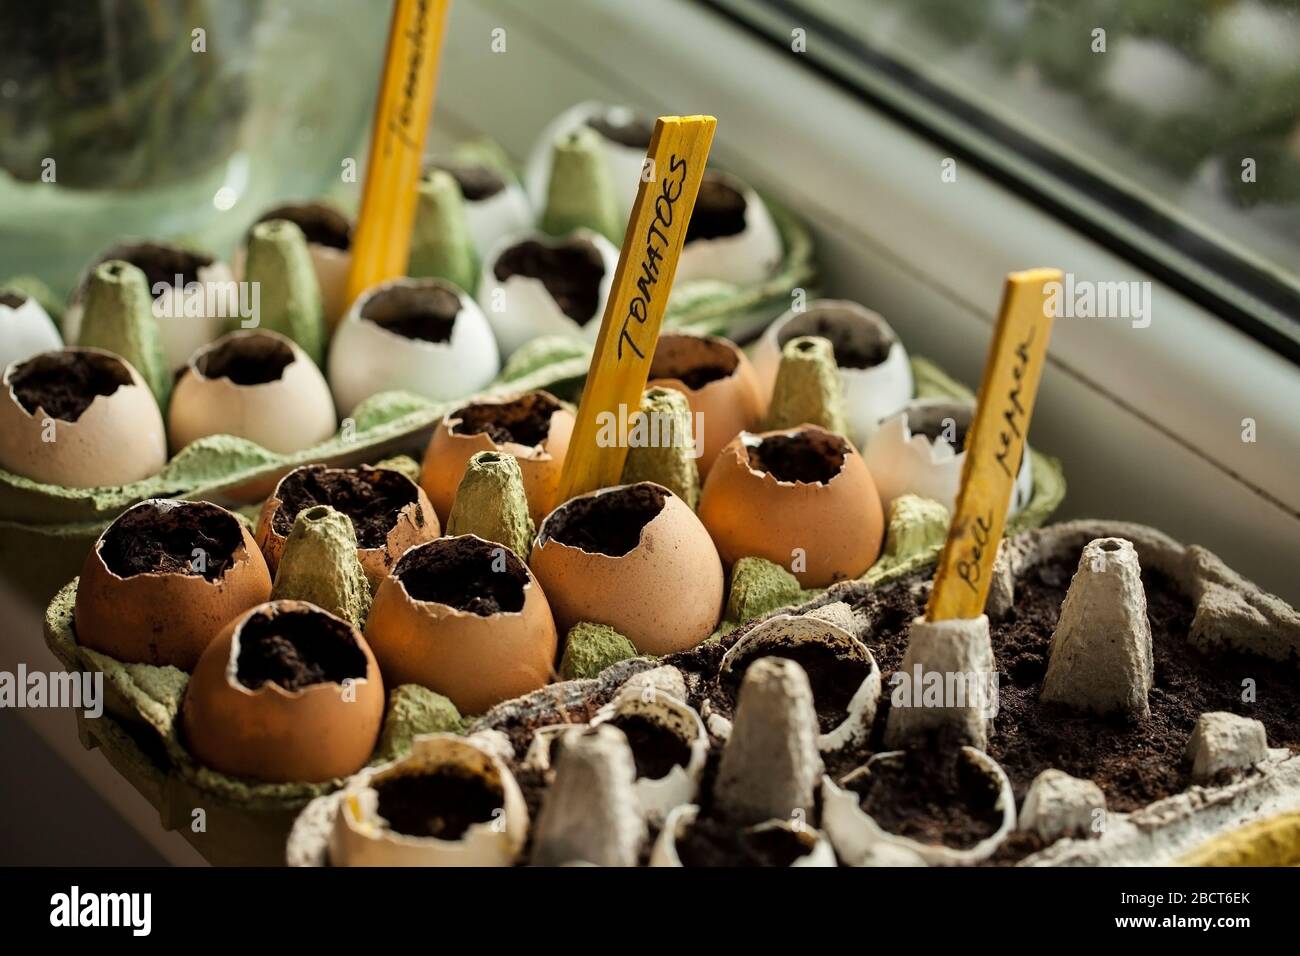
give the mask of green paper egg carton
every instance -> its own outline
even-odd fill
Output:
[[[76,578],[59,590],[45,612],[45,642],[66,669],[104,674],[105,712],[95,720],[76,713],[79,738],[86,749],[97,749],[159,812],[162,825],[183,835],[205,859],[215,864],[276,865],[283,863],[284,843],[296,814],[313,798],[340,786],[341,780],[312,784],[266,784],[232,778],[198,765],[183,746],[177,720],[188,674],[176,668],[124,663],[78,645],[74,619]],[[411,396],[378,396],[357,414],[357,441],[347,449],[334,447],[335,460],[378,460],[385,454],[420,441],[449,403],[431,404]],[[446,698],[420,687],[404,685],[391,690],[382,735],[372,763],[405,755],[415,734],[464,730],[469,725]],[[807,601],[821,591],[804,591],[787,571],[760,559],[741,559],[734,574],[719,635],[776,607]],[[947,526],[895,508],[881,558],[860,580],[872,586],[918,570],[935,561]],[[504,391],[549,386],[572,398],[586,368],[587,354],[581,346],[552,340],[517,358],[494,389]],[[1065,496],[1065,481],[1059,462],[1030,449],[1034,489],[1031,502],[1008,522],[1008,533],[1044,524]],[[972,393],[922,357],[911,358],[917,397],[972,400]],[[237,484],[277,474],[290,463],[258,461],[189,489],[188,497],[206,497]],[[53,533],[66,535],[75,560],[74,575],[100,525],[64,525]],[[97,498],[107,515],[129,503],[123,492],[144,497],[162,492],[166,486],[151,478],[148,491],[116,489],[118,496]],[[597,654],[577,668],[567,655],[560,672],[583,679],[606,664]]]

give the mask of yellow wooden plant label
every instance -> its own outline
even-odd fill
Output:
[[[397,0],[393,10],[379,98],[375,115],[347,285],[347,304],[377,283],[404,275],[407,269],[424,143],[432,110],[450,0]]]
[[[702,179],[716,125],[712,116],[659,117],[648,148],[646,163],[625,236],[563,468],[556,505],[578,495],[618,483],[629,449],[620,442],[600,442],[599,437],[612,429],[602,427],[602,420],[617,422],[616,434],[628,435],[631,417],[638,413],[677,264]]]
[[[1032,415],[1054,318],[1049,304],[1051,283],[1060,283],[1062,272],[1045,268],[1013,273],[1007,277],[1000,312],[981,381],[974,418],[967,436],[962,478],[951,526],[936,572],[926,616],[929,621],[976,618],[983,613],[994,563]]]

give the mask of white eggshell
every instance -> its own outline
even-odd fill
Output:
[[[126,484],[153,476],[167,461],[166,439],[161,414],[152,393],[136,370],[120,357],[99,349],[84,348],[67,351],[105,356],[129,372],[130,384],[120,385],[112,394],[97,396],[75,422],[49,418],[41,408],[31,415],[18,400],[10,384],[12,375],[23,363],[13,363],[5,370],[0,405],[0,468],[36,481],[71,487],[96,487]]]
[[[174,452],[199,438],[216,434],[229,434],[248,439],[275,453],[286,454],[316,445],[332,436],[336,429],[333,399],[323,376],[308,356],[289,338],[268,330],[235,331],[198,350],[177,382],[169,404],[169,441]],[[294,358],[274,381],[251,385],[237,384],[226,377],[209,378],[201,371],[203,358],[233,339],[254,339],[270,337],[291,350]]]
[[[464,207],[466,222],[476,249],[481,260],[485,260],[492,250],[504,237],[525,232],[532,228],[534,220],[533,213],[524,190],[516,180],[507,177],[506,186],[494,195],[475,201],[465,200]]]
[[[942,438],[933,441],[925,434],[914,434],[909,426],[909,415],[951,416],[961,428],[969,427],[973,410],[969,404],[932,400],[919,400],[882,422],[863,451],[863,458],[876,484],[886,514],[895,498],[905,494],[912,494],[940,502],[952,513],[966,456]],[[1016,477],[1008,514],[1016,514],[1032,500],[1033,484],[1029,453],[1027,448]]]
[[[529,823],[527,807],[514,777],[486,741],[449,734],[431,734],[415,738],[410,756],[372,771],[364,771],[346,785],[339,799],[329,850],[330,863],[339,866],[511,866],[525,843]],[[504,798],[500,819],[471,825],[458,841],[398,833],[388,828],[377,812],[378,794],[372,785],[388,777],[433,770],[440,767],[456,767],[469,774],[486,777],[499,784]]]
[[[710,239],[700,238],[694,239],[683,246],[675,277],[675,283],[708,279],[742,285],[757,283],[769,277],[781,261],[782,245],[779,233],[765,204],[753,189],[730,175],[710,171],[706,173],[706,182],[711,179],[722,183],[740,193],[745,202],[745,228],[738,234]]]
[[[42,352],[61,349],[63,343],[53,322],[38,301],[32,297],[10,292],[0,292],[0,368],[7,368],[11,363],[21,361]]]
[[[545,209],[549,187],[553,152],[556,141],[584,125],[591,119],[604,115],[613,122],[622,123],[636,114],[625,107],[611,107],[591,100],[576,105],[563,112],[548,124],[536,140],[525,166],[524,183],[533,209]],[[626,219],[630,214],[639,185],[646,149],[631,147],[601,137],[602,147],[622,218]]]
[[[891,341],[886,358],[879,364],[866,368],[840,367],[839,372],[845,398],[845,412],[851,440],[860,448],[864,447],[882,419],[899,411],[913,398],[914,382],[907,353],[893,330],[881,316],[855,302],[823,299],[809,302],[802,311],[788,310],[770,326],[754,349],[753,364],[768,395],[775,384],[782,348],[791,338],[817,333],[818,322],[830,322],[845,336],[871,341]]]
[[[508,356],[534,338],[547,335],[577,336],[593,342],[598,334],[618,258],[618,250],[604,237],[587,230],[577,230],[564,237],[558,238],[539,233],[508,237],[500,241],[484,261],[478,299],[495,335],[503,356]],[[497,260],[509,249],[524,242],[533,241],[552,247],[563,245],[576,239],[582,239],[594,244],[606,268],[599,287],[597,306],[592,318],[582,326],[561,310],[541,279],[514,274],[503,281],[496,278],[495,267]]]
[[[329,356],[329,378],[340,414],[350,414],[363,400],[379,392],[395,390],[410,391],[436,401],[456,399],[472,393],[488,384],[499,371],[500,357],[492,327],[472,298],[444,280],[398,279],[373,287],[356,300],[335,332]],[[368,305],[395,288],[417,290],[436,287],[455,292],[461,305],[447,342],[433,342],[402,336],[362,316]]]

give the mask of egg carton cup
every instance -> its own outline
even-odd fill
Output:
[[[163,829],[179,832],[208,862],[218,865],[282,865],[286,839],[295,818],[312,799],[341,787],[345,778],[317,783],[268,783],[231,777],[200,765],[186,749],[180,735],[180,709],[190,674],[177,668],[124,663],[79,645],[73,625],[77,580],[62,589],[47,608],[44,640],[67,671],[103,674],[105,711],[96,719],[76,711],[77,734],[85,749],[98,749],[112,765],[158,812]],[[461,729],[461,720],[449,703],[425,689],[404,684],[390,691],[382,732],[372,766],[405,757],[417,735]]]
[[[1195,610],[1188,637],[1189,643],[1211,656],[1218,650],[1241,651],[1280,661],[1300,661],[1300,612],[1230,569],[1220,558],[1201,546],[1181,544],[1158,530],[1140,524],[1101,520],[1076,520],[1018,534],[1005,539],[1002,558],[1013,581],[1031,567],[1047,559],[1062,558],[1073,564],[1087,544],[1099,538],[1121,538],[1132,542],[1142,567],[1160,571],[1193,603]],[[1228,832],[1274,815],[1300,810],[1300,756],[1282,748],[1269,748],[1266,758],[1247,774],[1223,785],[1195,785],[1129,813],[1108,812],[1106,833],[1094,838],[1062,838],[1018,862],[1022,866],[1170,864]],[[933,558],[913,557],[904,569],[867,579],[837,584],[801,604],[779,608],[745,625],[746,631],[773,617],[816,614],[833,605],[852,604],[871,589],[889,581],[915,576],[918,586],[933,574]],[[870,643],[860,620],[858,637]]]
[[[338,468],[372,463],[403,452],[419,455],[440,418],[462,401],[434,402],[408,392],[384,392],[371,397],[351,415],[352,423],[326,442],[288,455],[275,454],[247,440],[222,434],[197,440],[174,456],[157,475],[128,485],[96,488],[72,488],[36,482],[0,469],[0,572],[17,584],[19,590],[42,601],[77,572],[86,552],[107,525],[130,506],[150,498],[188,498],[231,504],[264,499],[282,476],[305,463],[324,463]],[[543,388],[574,396],[590,362],[587,352],[568,343],[540,342],[510,363],[496,382],[480,394],[490,397]]]

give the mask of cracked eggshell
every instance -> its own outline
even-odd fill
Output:
[[[550,599],[560,631],[565,633],[581,620],[610,626],[630,640],[642,654],[664,655],[692,648],[711,636],[722,614],[725,578],[718,552],[700,520],[683,501],[658,484],[645,482],[597,490],[564,503],[543,520],[529,562]],[[662,495],[662,508],[641,529],[637,545],[618,556],[583,549],[557,540],[553,531],[580,502],[643,488],[657,489]]]
[[[1016,817],[1014,797],[1009,779],[998,763],[982,751],[964,745],[962,751],[967,760],[992,780],[998,790],[995,806],[1003,815],[996,832],[966,850],[926,843],[894,834],[881,828],[872,817],[862,810],[858,794],[846,787],[837,786],[828,776],[822,778],[822,824],[841,860],[853,866],[876,857],[885,859],[898,858],[899,854],[918,858],[929,866],[971,865],[984,861],[994,854],[1015,827]],[[872,765],[902,759],[905,751],[890,751],[873,755],[865,765],[845,776],[841,782],[845,784],[868,772]]]
[[[255,606],[270,600],[272,582],[267,566],[251,535],[233,514],[206,502],[150,499],[133,506],[116,519],[96,541],[84,562],[76,591],[75,616],[78,643],[123,662],[193,669],[205,648],[226,624]],[[119,535],[144,535],[165,542],[169,536],[158,527],[183,511],[197,516],[194,539],[182,541],[177,557],[189,563],[193,549],[220,541],[230,547],[230,562],[215,579],[189,571],[150,571],[123,576],[111,569],[105,558],[106,542],[113,548]]]
[[[541,232],[507,237],[496,244],[484,260],[478,300],[496,337],[502,355],[508,356],[533,339],[549,335],[577,337],[592,343],[598,334],[618,259],[618,250],[603,236],[581,228],[563,237],[553,237]],[[533,242],[552,252],[563,254],[567,250],[588,260],[598,258],[602,269],[591,314],[579,320],[564,312],[541,277],[515,273],[499,277],[506,270],[501,265],[502,258],[513,249]]]
[[[884,515],[872,477],[858,452],[849,440],[811,424],[794,429],[756,434],[742,432],[719,455],[701,491],[698,513],[728,568],[744,556],[760,556],[791,570],[804,588],[817,588],[863,575],[879,556],[884,536]],[[769,469],[754,465],[751,451],[789,438],[826,452],[830,479],[821,481],[781,480]]]
[[[12,363],[22,361],[42,352],[61,349],[63,343],[53,322],[45,310],[35,298],[19,292],[0,288],[0,369],[5,369]]]
[[[863,457],[879,491],[883,507],[887,511],[895,499],[906,493],[937,501],[953,512],[965,460],[965,435],[972,422],[974,407],[969,403],[938,400],[917,400],[882,422],[863,451]],[[1020,463],[1008,511],[1009,515],[1020,511],[1033,497],[1033,484],[1030,457],[1027,450]],[[946,440],[945,433],[951,433],[955,445]]]
[[[434,401],[452,400],[471,393],[490,383],[500,368],[500,358],[491,327],[476,303],[466,293],[445,280],[400,278],[370,288],[355,301],[333,335],[328,363],[329,379],[340,415],[350,415],[363,400],[381,391],[406,390]]]
[[[383,542],[372,546],[358,546],[358,557],[373,591],[404,552],[415,545],[437,538],[442,533],[438,518],[422,489],[401,472],[391,469],[362,466],[352,469],[332,469],[322,465],[304,465],[284,476],[264,503],[258,518],[255,537],[273,577],[278,569],[280,559],[297,515],[282,514],[285,496],[295,484],[310,481],[313,473],[352,472],[371,484],[384,483],[390,493],[405,499]],[[324,497],[310,504],[326,504],[345,514],[350,513],[345,503]]]
[[[820,645],[831,650],[839,661],[851,661],[867,668],[866,675],[848,703],[846,717],[838,726],[818,736],[818,748],[823,753],[832,753],[863,741],[869,736],[875,716],[882,686],[881,674],[874,658],[867,646],[851,633],[834,624],[805,615],[779,615],[767,619],[743,635],[724,655],[719,668],[720,677],[731,681],[738,690],[746,667],[763,656],[789,657],[798,662],[800,646]],[[818,691],[812,674],[814,700]]]
[[[629,108],[589,101],[577,104],[561,113],[544,128],[531,150],[525,166],[524,181],[528,196],[534,209],[545,209],[550,184],[553,154],[556,141],[585,125],[597,132],[623,220],[629,216],[638,190],[653,127],[653,119],[642,116]]]
[[[270,782],[322,782],[356,773],[370,759],[380,733],[385,703],[384,685],[372,651],[356,628],[306,602],[284,600],[258,605],[226,626],[201,654],[185,692],[181,714],[185,746],[202,765],[229,775]],[[290,692],[270,679],[255,689],[246,688],[238,676],[241,637],[252,620],[273,629],[276,619],[286,615],[305,616],[319,629],[321,639],[342,639],[355,648],[348,665],[357,672],[347,685],[331,679]]]
[[[546,594],[526,565],[507,549],[471,534],[434,540],[409,550],[379,584],[365,631],[391,684],[415,683],[447,696],[462,714],[481,714],[496,704],[547,685],[553,672],[558,636]],[[446,592],[437,580],[444,577],[460,589],[456,598],[497,598],[498,607],[512,598],[466,591],[465,579],[477,573],[479,581],[510,575],[518,582],[518,606],[481,614],[442,602]]]
[[[156,475],[167,462],[166,436],[156,400],[138,372],[128,362],[109,352],[93,348],[71,348],[43,353],[6,367],[0,399],[0,467],[34,481],[77,488],[126,485]],[[57,418],[38,405],[30,410],[23,405],[16,391],[36,380],[75,380],[88,371],[99,392],[74,419]]]
[[[337,811],[330,837],[329,860],[334,866],[439,867],[500,867],[513,865],[526,841],[529,824],[528,810],[518,784],[503,761],[471,738],[448,734],[432,734],[416,737],[410,756],[348,782],[338,800]],[[405,776],[417,776],[447,770],[478,778],[502,795],[499,818],[471,824],[459,839],[451,840],[405,834],[392,830],[378,812],[379,796],[375,786]]]
[[[695,280],[715,280],[740,286],[758,283],[769,277],[781,262],[783,251],[780,235],[764,202],[753,189],[735,177],[715,170],[706,169],[673,282],[683,283]]]
[[[674,808],[689,803],[694,799],[709,751],[709,738],[699,714],[687,704],[665,693],[653,692],[646,695],[634,687],[620,693],[613,701],[601,708],[591,722],[591,727],[611,721],[617,726],[620,719],[639,717],[652,723],[681,740],[689,752],[687,764],[675,764],[664,776],[657,778],[638,776],[634,785],[639,803],[648,819],[661,821]],[[635,756],[635,746],[629,738]]]
[[[683,867],[677,848],[677,842],[684,837],[699,815],[699,806],[692,804],[677,806],[669,813],[652,849],[649,865],[653,867]],[[830,843],[822,832],[805,826],[797,828],[791,821],[773,820],[748,828],[749,832],[760,832],[773,829],[781,829],[793,835],[807,847],[807,851],[791,863],[790,867],[833,867],[837,865],[835,854]]]
[[[216,434],[228,434],[247,439],[277,454],[287,454],[317,445],[333,436],[336,426],[333,398],[322,374],[303,350],[289,338],[269,330],[233,331],[194,353],[174,387],[168,411],[168,435],[173,454],[197,439]]]
[[[908,355],[893,329],[879,314],[851,301],[821,299],[807,303],[802,312],[791,309],[771,324],[754,349],[754,364],[765,394],[770,395],[775,383],[782,350],[791,339],[803,336],[818,336],[830,340],[835,354],[845,401],[845,412],[851,440],[863,449],[881,419],[900,410],[912,399],[915,387]]]
[[[294,223],[302,230],[307,240],[309,254],[319,287],[327,325],[332,331],[347,310],[346,285],[351,262],[352,222],[327,202],[307,201],[281,205],[265,211],[252,225],[275,220],[286,220]],[[236,252],[232,262],[234,275],[241,280],[244,276],[247,235]]]
[[[227,264],[209,255],[168,243],[141,241],[115,245],[91,263],[74,290],[63,320],[65,341],[72,345],[78,341],[84,310],[84,291],[89,277],[96,266],[110,260],[124,260],[145,272],[152,293],[160,282],[163,286],[161,294],[154,297],[154,310],[167,367],[173,371],[183,369],[194,351],[220,337],[231,317],[221,314],[221,304],[228,299],[227,289],[234,289],[235,276]],[[179,292],[174,284],[177,274],[185,279]],[[221,295],[208,295],[220,289]]]
[[[481,451],[497,450],[515,457],[519,465],[532,519],[537,523],[554,507],[563,463],[575,421],[574,414],[549,392],[536,390],[520,395],[477,399],[449,412],[436,426],[422,463],[420,483],[442,520],[446,522],[471,457]],[[473,417],[492,407],[500,409],[507,428],[516,413],[524,413],[537,403],[554,407],[550,413],[548,429],[544,438],[536,444],[525,445],[517,441],[496,442],[486,431],[465,434],[467,415]]]
[[[694,419],[692,428],[704,432],[694,436],[701,453],[698,463],[701,480],[706,478],[721,449],[741,432],[756,428],[761,421],[766,405],[753,367],[738,346],[724,338],[669,331],[660,335],[651,367],[649,387],[660,386],[672,388],[686,394]],[[721,373],[716,377],[709,377],[714,372]]]

